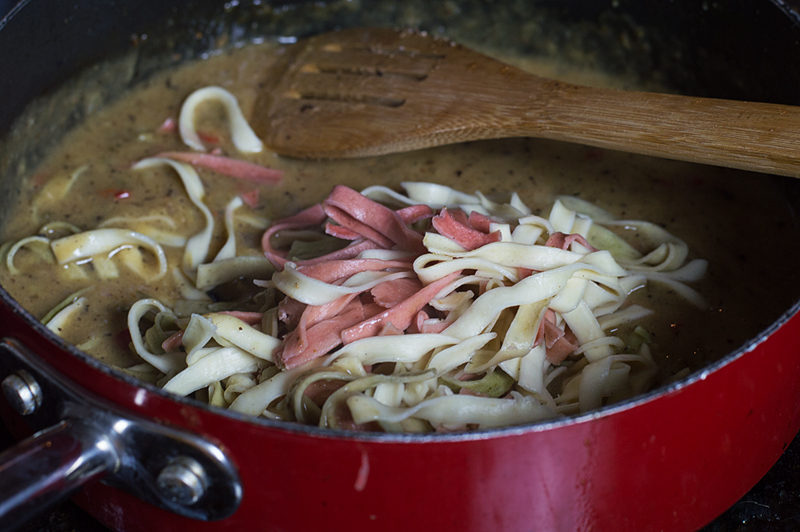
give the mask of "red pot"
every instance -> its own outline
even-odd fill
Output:
[[[405,530],[424,523],[424,528],[470,530],[687,530],[701,527],[742,496],[775,462],[800,428],[800,318],[795,308],[758,341],[690,379],[632,402],[576,419],[470,435],[423,437],[344,435],[229,416],[122,381],[97,368],[76,361],[19,316],[5,324],[25,333],[15,335],[60,373],[83,388],[134,413],[195,432],[220,446],[236,462],[244,494],[237,512],[223,521],[191,522],[97,482],[85,487],[76,500],[87,510],[113,529],[136,531],[171,530],[235,530],[261,527],[272,530],[362,529]]]
[[[4,339],[0,379],[24,367],[43,390],[41,404],[29,416],[19,416],[5,403],[1,409],[6,423],[20,435],[65,415],[69,422],[3,457],[17,460],[0,465],[0,496],[28,483],[32,487],[23,499],[50,501],[55,487],[67,492],[88,480],[75,497],[79,504],[111,528],[130,531],[267,529],[272,530],[360,529],[405,530],[411,528],[477,530],[680,530],[700,528],[737,500],[772,466],[800,428],[800,322],[797,303],[757,338],[706,369],[668,387],[594,413],[548,423],[467,434],[419,436],[353,434],[250,419],[173,397],[109,370],[61,342],[2,293],[0,333]],[[62,32],[81,27],[99,13],[104,2],[89,3],[88,13],[53,2],[47,9],[68,11]],[[764,1],[759,12],[788,35],[800,34],[776,8]],[[213,521],[195,520],[145,502],[125,491],[133,489],[157,498],[166,492],[162,505]],[[201,462],[205,472],[185,466],[176,477],[159,476],[188,456]],[[145,2],[152,12],[131,7],[133,26],[169,8]],[[171,441],[178,445],[198,437],[212,447],[177,451],[154,442]],[[0,504],[0,513],[17,522],[29,508],[19,501],[24,511]],[[31,10],[29,22],[42,10],[42,1],[20,11]],[[179,484],[175,490],[159,491],[163,479]],[[186,492],[199,487],[196,501],[187,501]],[[103,30],[118,29],[121,14]],[[21,485],[8,482],[11,473],[21,476]],[[49,464],[59,473],[54,475],[37,467]],[[12,29],[13,18],[4,29],[0,22],[0,36]],[[54,446],[61,453],[50,463]],[[89,407],[74,406],[87,400]]]

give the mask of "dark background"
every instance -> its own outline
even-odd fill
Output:
[[[796,438],[779,461],[755,487],[725,513],[705,528],[703,532],[779,532],[800,530],[800,439]],[[71,502],[66,502],[36,518],[23,528],[23,532],[43,531],[64,532],[97,532],[107,530]],[[0,425],[0,450],[8,447],[12,442],[10,435]],[[0,0],[0,17],[8,12],[17,1]]]

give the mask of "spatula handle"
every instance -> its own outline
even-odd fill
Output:
[[[584,143],[589,145],[669,158],[789,176],[800,177],[800,107],[783,105],[602,89],[560,84],[557,89],[540,107],[525,112],[530,126],[536,129],[535,136]]]

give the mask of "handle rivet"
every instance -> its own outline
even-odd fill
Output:
[[[33,413],[42,405],[42,391],[37,381],[25,370],[18,371],[5,377],[0,385],[5,399],[16,412],[21,415],[28,415]]]
[[[196,460],[183,456],[174,459],[160,471],[156,481],[158,489],[163,497],[174,503],[184,506],[188,506],[198,501],[203,495],[207,487],[207,477],[203,468]]]

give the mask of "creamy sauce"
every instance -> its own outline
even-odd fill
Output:
[[[265,151],[250,160],[286,171],[284,179],[276,185],[247,184],[200,170],[210,205],[219,222],[225,205],[234,195],[259,187],[261,199],[250,215],[276,220],[324,198],[335,183],[359,189],[378,183],[396,187],[403,181],[435,181],[468,192],[480,191],[504,199],[514,190],[539,214],[546,216],[556,195],[576,195],[622,218],[648,220],[661,225],[687,242],[694,255],[710,261],[708,278],[697,286],[710,303],[710,309],[696,310],[655,285],[634,295],[636,301],[657,311],[647,325],[654,336],[655,355],[662,368],[661,381],[685,367],[695,369],[745,343],[786,309],[797,297],[797,252],[791,249],[799,234],[781,179],[535,139],[480,142],[352,161],[307,162],[285,159]],[[192,91],[205,85],[220,85],[236,95],[246,116],[250,115],[260,86],[272,63],[270,44],[236,49],[152,78],[72,131],[31,176],[2,235],[4,241],[35,234],[45,222],[65,221],[87,230],[114,216],[170,215],[188,235],[202,228],[202,218],[188,199],[176,175],[166,168],[143,174],[130,169],[131,163],[164,151],[185,149],[176,134],[157,131],[167,117],[177,117],[181,102]],[[23,250],[14,262],[22,273],[15,275],[0,267],[0,283],[29,311],[40,318],[66,296],[89,285],[89,304],[62,334],[76,345],[94,339],[86,351],[105,362],[123,368],[139,362],[121,339],[128,307],[140,297],[153,297],[168,303],[182,297],[170,275],[155,285],[127,272],[117,280],[69,279],[57,274],[60,269]],[[628,80],[612,80],[596,72],[574,71],[552,63],[518,58],[516,63],[541,75],[594,85],[629,86]],[[209,107],[200,119],[198,129],[221,138],[221,148],[234,153],[216,111]],[[50,181],[68,176],[83,165],[88,165],[63,199],[45,199]],[[260,230],[240,223],[244,235],[238,244],[248,254],[260,254]],[[166,249],[173,265],[180,262],[180,249]],[[214,250],[223,244],[222,223],[218,223]]]

